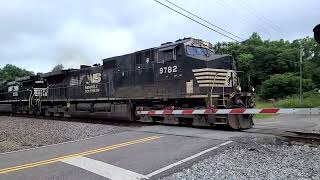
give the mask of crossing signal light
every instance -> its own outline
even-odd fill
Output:
[[[314,38],[319,44],[320,42],[320,24],[316,25],[318,26],[315,26],[313,30],[314,34]]]

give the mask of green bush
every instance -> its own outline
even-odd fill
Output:
[[[284,74],[280,74],[272,75],[270,79],[264,81],[261,87],[261,97],[264,99],[270,99],[272,98],[277,99],[287,97],[299,93],[299,91],[300,77],[296,76],[292,73],[286,73]],[[313,90],[317,86],[313,83],[311,79],[303,79],[303,91],[305,92]]]
[[[318,91],[320,90],[316,88],[317,89],[312,90],[314,91],[304,92],[303,95],[304,98],[312,97],[316,97],[320,96],[320,93]]]

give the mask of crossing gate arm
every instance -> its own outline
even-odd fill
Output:
[[[149,110],[145,111],[143,110],[139,110],[137,111],[137,115],[148,115],[152,116],[163,115],[200,115],[221,114],[286,114],[307,115],[320,115],[320,108],[274,108],[252,109],[240,108],[236,108],[234,109],[195,109],[173,110]]]

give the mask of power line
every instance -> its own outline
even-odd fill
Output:
[[[195,17],[207,23],[216,28],[217,28],[222,31],[239,39],[243,41],[244,39],[224,29],[216,25],[215,25],[209,21],[208,21],[203,18],[202,18],[199,16],[189,11],[174,3],[168,0],[165,0],[165,1],[174,6],[182,10]]]
[[[237,42],[239,42],[239,41],[225,34],[210,27],[196,20],[191,17],[186,15],[179,11],[161,2],[157,0],[153,0],[156,2],[175,12],[195,22],[215,32],[221,35]]]
[[[252,8],[251,7],[248,3],[242,0],[241,0],[243,4],[242,5],[247,9],[249,10],[247,11],[251,11],[253,15],[257,16],[256,17],[261,19],[267,23],[273,28],[275,29],[273,30],[281,31],[281,29],[280,27],[272,23],[272,21],[265,17],[265,16],[257,14],[255,10]],[[279,32],[281,33],[283,32]]]
[[[257,14],[255,10],[252,8],[251,8],[249,4],[241,0],[240,1],[242,2],[242,6],[248,10],[248,12],[249,12],[257,18],[263,21],[269,25],[272,29],[282,34],[283,35],[279,26],[275,25],[268,19],[262,15]]]
[[[233,10],[229,11],[238,17],[236,18],[240,18],[243,22],[250,23],[247,19],[242,16],[239,10],[235,8],[230,4],[223,0],[215,0],[215,2],[219,4],[219,5],[224,7],[225,8],[230,8]],[[264,27],[259,24],[256,24],[257,27],[260,31],[261,32],[266,35],[270,35],[269,34],[265,29]]]

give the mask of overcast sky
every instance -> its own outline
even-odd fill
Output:
[[[0,0],[0,68],[9,63],[36,72],[48,72],[57,64],[61,63],[67,68],[78,68],[80,64],[87,64],[102,63],[101,59],[156,46],[168,41],[172,41],[185,37],[194,37],[209,41],[213,43],[230,40],[199,25],[175,13],[151,0],[16,0]],[[223,28],[245,39],[249,37],[253,32],[257,32],[265,39],[286,39],[291,40],[308,36],[312,36],[312,30],[315,25],[320,23],[320,0],[270,0],[266,1],[258,0],[170,0],[173,2],[189,10]]]

